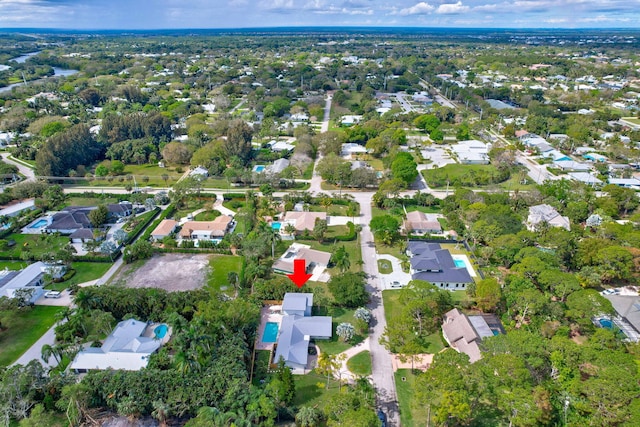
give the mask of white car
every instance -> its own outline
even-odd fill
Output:
[[[55,291],[51,290],[53,291],[47,291],[44,295],[45,298],[60,298],[61,296],[61,292],[59,291]]]

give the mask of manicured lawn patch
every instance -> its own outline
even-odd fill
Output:
[[[388,260],[384,260],[380,259],[382,260],[378,260],[378,269],[379,273],[384,274],[391,274],[393,271],[392,262]]]
[[[328,316],[332,316],[332,326],[333,334],[331,340],[319,340],[315,341],[321,352],[332,354],[337,354],[342,352],[361,342],[366,338],[362,335],[356,334],[352,340],[348,342],[343,342],[336,333],[336,329],[339,324],[345,322],[355,325],[354,310],[338,307],[319,307],[314,315]]]
[[[218,217],[222,215],[222,213],[216,210],[208,210],[210,211],[205,211],[200,213],[196,215],[194,219],[197,221],[211,221]]]
[[[228,273],[233,272],[237,273],[239,278],[241,275],[243,258],[239,256],[229,255],[220,255],[216,254],[211,256],[209,263],[211,270],[208,280],[208,286],[218,290],[222,290],[221,287],[228,287],[229,292],[233,292],[228,283]]]
[[[296,406],[309,406],[316,407],[321,410],[326,404],[330,397],[339,393],[339,382],[330,377],[329,384],[327,388],[327,376],[320,375],[314,370],[305,375],[294,375],[296,393],[292,404]]]
[[[7,328],[0,332],[0,366],[11,364],[16,360],[52,326],[55,322],[55,314],[65,307],[41,306],[21,310],[10,316],[3,317],[3,325]]]
[[[29,252],[32,259],[36,259],[45,254],[49,254],[61,249],[69,242],[69,238],[60,236],[43,234],[29,235],[15,233],[5,238],[7,241],[14,240],[16,244],[12,247],[0,252],[0,257],[5,257],[13,259],[21,259],[21,253]]]
[[[399,406],[401,425],[409,427],[416,426],[422,426],[427,425],[427,408],[415,408],[412,403],[414,399],[416,375],[409,369],[400,369],[394,373]],[[404,377],[405,381],[402,380]]]
[[[435,188],[446,187],[448,181],[451,188],[459,184],[465,185],[466,182],[475,182],[476,176],[483,174],[487,176],[498,176],[499,171],[494,165],[477,165],[455,164],[448,164],[440,168],[423,170],[422,173],[429,186]],[[475,185],[479,187],[484,185]],[[496,181],[491,182],[496,183]]]
[[[306,168],[303,173],[302,175],[302,179],[311,179],[313,175],[314,163],[315,162],[311,162]]]
[[[347,366],[349,370],[353,373],[357,375],[367,376],[371,375],[372,368],[371,363],[371,356],[370,352],[366,350],[360,353],[359,353],[352,357],[347,361]]]
[[[440,213],[441,209],[437,206],[406,206],[406,208],[407,212],[418,211],[425,213]]]
[[[0,270],[4,270],[5,268],[9,270],[19,270],[23,269],[27,267],[29,263],[24,261],[0,261]]]
[[[111,263],[89,262],[73,262],[71,266],[76,272],[69,280],[57,283],[52,283],[46,287],[47,289],[60,290],[66,289],[72,285],[83,283],[89,281],[98,279],[103,276],[112,265]]]
[[[108,197],[104,198],[98,197],[93,198],[89,197],[71,197],[66,200],[66,206],[96,206],[102,204],[107,204],[118,203],[117,199],[113,197]]]
[[[190,214],[199,209],[201,209],[207,206],[211,206],[213,200],[209,198],[187,198],[184,206],[180,209],[176,211],[173,215],[174,219],[178,220]]]

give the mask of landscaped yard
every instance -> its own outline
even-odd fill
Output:
[[[347,309],[339,307],[320,307],[315,315],[328,316],[332,316],[332,324],[333,334],[331,340],[317,340],[316,343],[322,352],[330,354],[338,354],[365,340],[365,336],[358,334],[356,334],[352,340],[348,342],[343,342],[336,333],[336,327],[341,323],[345,322],[355,325],[355,319],[353,316],[355,310]]]
[[[219,216],[223,214],[222,213],[216,210],[207,210],[196,215],[194,219],[194,220],[199,221],[212,221]]]
[[[210,257],[209,265],[211,270],[208,277],[208,286],[218,290],[225,290],[229,287],[228,278],[228,273],[233,272],[237,273],[239,278],[241,275],[243,262],[243,258],[239,256],[229,255],[223,255],[217,254]],[[232,292],[233,292],[233,289],[228,289]]]
[[[112,265],[111,263],[91,262],[73,262],[71,266],[76,272],[69,280],[62,282],[50,284],[45,288],[55,290],[63,290],[73,285],[83,283],[89,281],[98,279],[103,276]]]
[[[640,125],[640,118],[628,117],[624,117],[623,120],[624,120],[631,123],[638,125]]]
[[[356,375],[367,376],[371,375],[372,370],[371,361],[371,356],[370,352],[365,350],[365,351],[359,353],[350,358],[347,362],[347,366],[350,371]]]
[[[31,253],[33,259],[37,259],[44,254],[49,254],[61,249],[66,246],[69,241],[68,237],[57,236],[52,234],[32,234],[28,235],[15,233],[5,238],[8,241],[14,240],[16,245],[0,252],[0,256],[17,260],[21,259],[21,253],[27,252]]]
[[[414,399],[416,375],[409,369],[400,369],[394,373],[399,407],[401,424],[403,427],[422,426],[427,425],[427,417],[428,413],[426,408],[415,408],[412,403]]]
[[[326,404],[330,397],[339,393],[339,382],[330,377],[327,388],[327,377],[318,373],[314,370],[305,375],[294,375],[296,393],[292,404],[296,406],[306,406],[317,407],[320,411]]]
[[[71,197],[66,200],[66,206],[96,206],[102,204],[107,204],[118,203],[117,199],[113,197],[104,197],[106,198],[98,197]]]
[[[0,261],[0,270],[4,270],[5,268],[9,270],[21,270],[25,268],[29,265],[29,263],[24,261]]]
[[[440,213],[441,209],[437,206],[406,206],[406,208],[407,212],[418,211],[425,213]]]
[[[380,259],[378,261],[378,269],[379,273],[384,274],[391,274],[393,271],[392,263],[388,260]]]
[[[349,254],[350,266],[349,271],[353,272],[357,272],[361,271],[361,265],[357,262],[362,259],[361,252],[361,248],[358,240],[330,243],[320,243],[314,240],[310,241],[304,240],[298,241],[299,243],[311,246],[312,249],[333,253],[336,247],[343,246]],[[333,267],[328,270],[331,275],[340,274],[339,268]]]
[[[260,386],[261,380],[265,380],[269,377],[268,371],[271,352],[268,350],[256,350],[255,353],[252,383],[257,386]]]
[[[9,365],[15,361],[55,323],[55,314],[65,307],[43,306],[36,306],[32,308],[26,308],[11,315],[2,318],[3,325],[6,329],[0,331],[0,366]]]

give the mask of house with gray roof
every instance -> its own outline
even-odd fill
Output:
[[[54,214],[50,224],[45,228],[46,232],[52,233],[57,232],[64,235],[69,235],[82,228],[91,228],[91,223],[88,216],[89,212],[98,208],[94,206],[90,207],[83,206],[85,207],[70,206],[65,208],[61,211]]]
[[[407,250],[407,254],[411,257],[410,262],[410,272],[414,280],[423,280],[429,282],[442,289],[457,290],[464,290],[468,284],[473,283],[473,280],[466,266],[457,266],[449,251],[441,248],[440,244],[436,243],[421,241],[409,241]]]
[[[83,373],[92,370],[103,370],[107,369],[137,371],[147,366],[150,356],[169,340],[170,333],[167,327],[167,332],[161,336],[156,332],[154,326],[134,319],[120,321],[112,332],[104,341],[101,347],[86,347],[77,354],[69,368],[78,373]]]
[[[289,166],[290,162],[287,158],[281,158],[277,160],[271,165],[266,168],[268,173],[275,174],[281,173],[282,172]]]
[[[311,339],[330,339],[332,335],[332,318],[328,316],[311,316],[311,310],[313,299],[313,293],[286,293],[282,305],[283,316],[280,324],[276,350],[273,362],[277,362],[282,358],[287,366],[294,369],[306,369],[308,361],[308,350]]]

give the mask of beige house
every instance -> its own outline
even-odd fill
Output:
[[[281,233],[285,232],[286,225],[290,224],[294,226],[297,232],[301,232],[306,230],[313,231],[317,219],[323,220],[327,220],[327,212],[303,212],[289,211],[285,213],[281,229]]]
[[[224,237],[231,226],[232,218],[226,215],[222,215],[211,221],[189,221],[184,224],[180,232],[180,237],[183,239],[203,240]]]
[[[432,214],[428,214],[418,211],[415,211],[406,213],[406,219],[404,222],[404,227],[407,233],[419,234],[438,233],[442,231],[441,225],[438,221],[436,216]]]
[[[307,272],[314,272],[315,269],[324,270],[329,264],[331,257],[331,253],[311,249],[310,246],[297,243],[293,243],[279,259],[275,261],[272,267],[275,272],[287,274],[292,274],[294,271],[294,259],[304,259]]]
[[[481,358],[481,353],[480,344],[483,338],[490,337],[505,332],[496,316],[492,315],[487,315],[467,316],[456,308],[451,310],[444,315],[444,321],[442,327],[443,335],[448,344],[455,350],[459,352],[468,355],[471,363],[475,362]]]
[[[166,237],[170,235],[174,232],[178,224],[178,222],[174,220],[170,219],[163,219],[159,224],[154,230],[151,234],[152,238],[156,241],[159,241]]]

